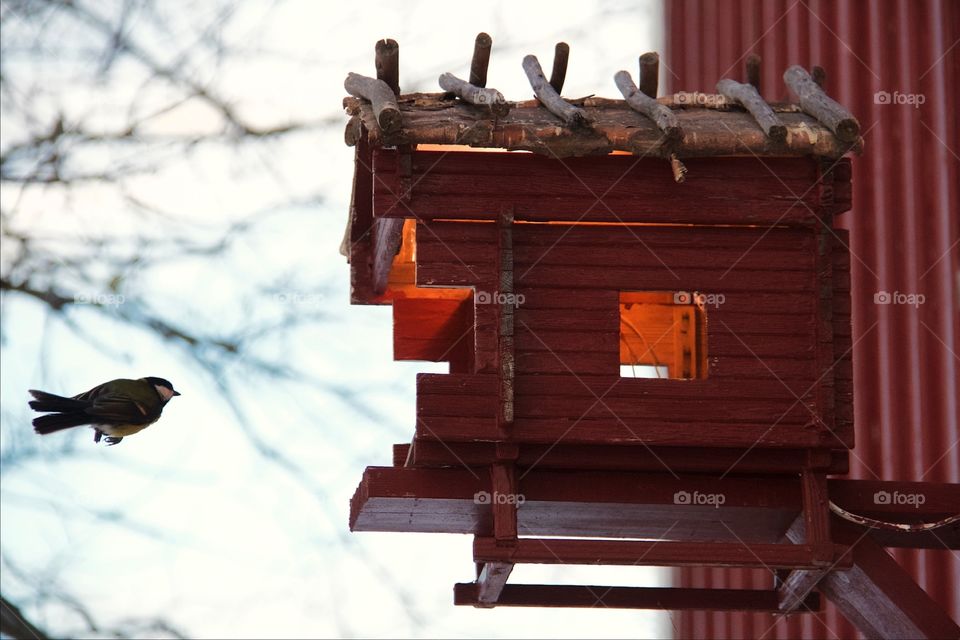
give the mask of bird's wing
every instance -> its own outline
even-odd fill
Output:
[[[137,422],[145,420],[151,412],[152,407],[148,407],[143,403],[138,401],[123,393],[103,393],[93,399],[93,404],[85,411],[90,415],[111,422],[125,422],[130,421]]]

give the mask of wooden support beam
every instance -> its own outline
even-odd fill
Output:
[[[777,590],[778,604],[781,613],[790,613],[796,611],[803,611],[802,607],[809,600],[811,593],[821,579],[827,574],[826,570],[799,569],[791,571],[787,577]]]
[[[568,63],[570,49],[568,44],[564,42],[560,42],[555,45],[555,51],[549,84],[557,94],[562,94],[562,90],[565,80]]]
[[[829,523],[829,500],[826,475],[806,468],[801,474],[801,485],[804,514],[804,521],[806,533],[805,542],[812,545],[827,544],[831,541]]]
[[[761,88],[761,57],[755,54],[750,54],[745,61],[745,73],[747,83],[753,86],[759,94]]]
[[[517,539],[518,529],[517,509],[519,496],[515,471],[513,463],[497,463],[490,466],[491,487],[490,504],[493,516],[493,539],[498,546],[504,544],[513,545]]]
[[[576,128],[582,128],[589,127],[590,122],[584,110],[574,106],[562,99],[557,91],[546,79],[538,59],[533,55],[528,55],[524,57],[522,65],[524,70],[537,98],[546,109],[561,119],[567,125]]]
[[[639,59],[639,91],[648,97],[655,100],[657,98],[659,79],[659,55],[655,52],[648,52],[641,55]]]
[[[508,584],[503,588],[495,606],[540,607],[682,610],[748,611],[778,613],[776,592],[771,590],[623,587],[587,585],[560,585]],[[480,606],[486,605],[479,599],[479,587],[477,583],[461,583],[454,586],[454,601],[455,605]],[[804,603],[804,610],[817,611],[820,607],[820,597],[813,593]]]
[[[726,542],[683,542],[541,538],[520,538],[515,545],[507,547],[498,544],[496,539],[491,537],[476,537],[474,541],[474,561],[479,562],[500,562],[550,564],[581,564],[655,566],[694,566],[811,569],[842,568],[849,566],[849,558],[844,560],[845,547],[834,546],[828,558],[822,555],[823,548],[815,545]]]
[[[469,83],[477,87],[486,87],[487,79],[487,74],[492,44],[492,38],[486,32],[481,32],[476,36],[471,63],[469,79]]]
[[[860,126],[857,120],[848,110],[828,96],[804,68],[798,65],[793,65],[784,72],[783,77],[786,84],[798,97],[801,108],[829,128],[840,140],[850,143],[859,140]]]
[[[535,466],[540,469],[651,471],[664,471],[670,469],[677,473],[697,473],[714,472],[720,475],[733,466],[739,474],[798,474],[807,461],[807,451],[797,449],[744,449],[690,448],[608,445],[570,445],[562,443],[552,445],[521,445],[516,463],[520,466]],[[417,439],[413,445],[407,443],[394,445],[404,449],[403,460],[407,458],[406,450],[412,448],[411,461],[416,467],[442,467],[463,464],[474,466],[486,465],[495,461],[495,442],[473,442],[469,443],[439,442]],[[846,474],[849,470],[848,453],[821,451],[818,454],[819,468],[830,474]]]
[[[510,112],[510,106],[502,94],[496,89],[479,87],[466,82],[450,73],[444,73],[439,78],[439,84],[444,90],[454,94],[466,102],[474,105],[488,108],[491,113],[497,117],[504,117]]]
[[[513,569],[514,565],[509,563],[490,562],[483,564],[477,581],[472,585],[476,587],[475,594],[476,601],[474,606],[491,607],[497,603]]]
[[[610,536],[657,539],[667,534],[672,540],[720,540],[753,543],[779,542],[802,510],[799,478],[772,475],[759,484],[753,476],[723,478],[701,473],[680,474],[609,471],[546,471],[538,468],[525,474],[522,491],[525,500],[518,514],[518,527],[528,536]],[[493,525],[490,507],[476,502],[476,493],[492,489],[487,475],[456,463],[456,467],[429,469],[402,467],[369,467],[351,502],[351,528],[355,530],[454,533],[493,536]],[[830,499],[852,513],[868,514],[889,521],[937,521],[954,512],[960,499],[960,484],[902,483],[852,480],[829,480]],[[960,522],[921,535],[875,530],[870,533],[889,547],[960,549]],[[878,491],[924,494],[925,503],[917,505],[877,505],[873,497]],[[714,507],[678,503],[676,492],[723,493],[725,504]],[[858,532],[870,531],[856,526]]]
[[[377,42],[375,46],[375,59],[377,78],[385,82],[396,96],[400,96],[399,77],[399,45],[395,40],[389,39],[384,39]]]
[[[683,139],[683,133],[676,116],[671,109],[660,104],[653,98],[646,95],[635,86],[629,72],[622,70],[615,74],[614,79],[627,104],[634,110],[648,117],[664,134],[668,142],[675,142]]]
[[[742,105],[753,117],[756,122],[771,140],[780,142],[786,139],[787,130],[779,118],[751,84],[742,84],[730,79],[721,79],[717,85],[717,90],[721,95]]]
[[[402,118],[396,100],[396,96],[388,84],[384,81],[350,72],[344,83],[344,87],[349,94],[370,101],[377,124],[383,132],[388,134],[400,130],[402,123]]]
[[[845,571],[832,571],[819,583],[818,588],[865,636],[873,638],[960,638],[960,627],[947,614],[879,544],[869,536],[864,536],[853,526],[835,527],[835,537],[841,541],[853,545],[850,554],[853,560],[853,568]]]

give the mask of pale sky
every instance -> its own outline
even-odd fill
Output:
[[[348,533],[348,503],[366,465],[390,465],[392,444],[410,440],[415,422],[415,372],[444,370],[442,365],[392,362],[390,308],[348,306],[348,268],[338,250],[349,199],[353,151],[343,145],[342,84],[348,70],[373,75],[374,41],[389,36],[400,43],[400,84],[404,91],[439,91],[435,78],[444,70],[466,77],[475,34],[483,29],[495,40],[487,82],[513,101],[532,96],[520,64],[524,53],[535,53],[548,68],[558,39],[571,45],[564,96],[617,96],[612,74],[623,67],[635,74],[639,53],[664,49],[659,2],[416,2],[328,3],[292,0],[287,2],[244,2],[224,40],[254,45],[261,54],[208,70],[244,115],[258,122],[330,117],[335,123],[320,134],[301,135],[245,155],[220,147],[203,150],[132,180],[132,190],[180,217],[164,224],[138,222],[111,191],[92,187],[76,189],[70,202],[54,189],[30,191],[18,202],[18,222],[33,233],[93,237],[106,225],[119,243],[147,224],[157,237],[183,229],[206,239],[220,223],[270,205],[280,192],[313,200],[278,212],[217,264],[181,259],[144,273],[135,290],[191,327],[231,327],[247,317],[275,314],[279,304],[296,304],[329,316],[325,324],[282,337],[263,347],[319,379],[343,383],[378,415],[364,416],[333,397],[296,384],[270,385],[251,379],[238,399],[255,431],[309,472],[308,489],[262,459],[203,372],[169,346],[91,311],[73,316],[107,349],[80,339],[59,321],[45,321],[41,305],[11,297],[5,302],[2,365],[2,451],[8,452],[25,438],[38,438],[36,456],[3,470],[1,551],[28,574],[53,577],[56,585],[80,597],[102,623],[133,616],[164,616],[195,637],[594,637],[667,637],[672,629],[667,614],[614,610],[476,609],[452,606],[452,584],[474,578],[470,536],[411,534]],[[158,424],[112,448],[95,446],[87,429],[40,439],[30,431],[26,389],[38,387],[71,396],[109,378],[165,376],[181,391]],[[69,89],[69,107],[109,128],[112,110],[139,86],[132,70],[129,85],[116,81],[104,86],[76,82],[68,61],[53,60],[36,71],[57,100]],[[638,567],[518,567],[510,582],[660,586],[667,574]],[[217,123],[207,108],[189,103],[154,121],[153,132],[206,132]],[[327,288],[291,303],[265,293],[250,310],[240,303],[250,283],[279,279]],[[35,621],[52,631],[82,627],[72,613],[59,611]],[[117,512],[137,524],[135,529],[88,517],[91,512]],[[2,589],[12,600],[26,592],[17,578],[4,571]],[[17,122],[4,123],[4,143],[17,137]],[[58,456],[66,441],[81,455]],[[17,194],[6,187],[0,194],[8,205]]]

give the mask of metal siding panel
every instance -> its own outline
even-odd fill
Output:
[[[723,69],[725,77],[742,78],[743,57],[752,52],[763,56],[762,94],[770,101],[786,98],[781,75],[789,64],[822,65],[827,71],[827,91],[859,116],[866,138],[866,155],[854,159],[854,210],[837,225],[850,229],[852,254],[856,438],[849,477],[960,482],[960,458],[958,417],[960,332],[958,232],[957,87],[958,67],[956,41],[960,35],[960,9],[951,0],[842,2],[811,1],[807,4],[782,1],[734,0],[722,3],[719,23],[710,20],[716,13],[693,1],[667,2],[667,63],[679,77],[668,77],[669,89],[712,91]],[[897,551],[894,556],[955,618],[960,617],[960,558],[946,551]],[[679,613],[678,637],[760,637],[772,623],[767,615]],[[853,637],[858,634],[831,605],[823,613],[779,619],[766,637],[813,638]],[[761,587],[754,572],[690,570],[679,572],[683,586]],[[881,290],[925,293],[927,300],[919,309],[874,305],[873,294]],[[923,93],[927,99],[921,109],[874,104],[874,93],[879,90]],[[725,28],[727,15],[739,16],[739,28]]]

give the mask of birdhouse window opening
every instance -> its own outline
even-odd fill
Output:
[[[620,317],[620,376],[630,378],[699,379],[706,377],[706,309],[700,302],[700,297],[688,292],[634,291],[621,291],[619,299]]]

